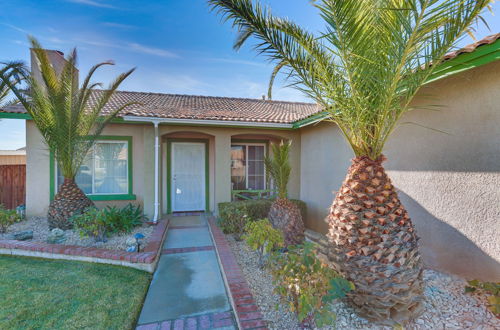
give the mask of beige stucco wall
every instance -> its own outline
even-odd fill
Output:
[[[432,83],[422,90],[420,95],[433,95],[432,99],[421,96],[416,98],[414,105],[437,104],[444,105],[437,111],[417,109],[405,115],[401,122],[412,122],[448,132],[445,134],[409,124],[400,125],[388,142],[385,153],[388,159],[385,165],[394,184],[400,191],[400,196],[411,216],[421,237],[420,246],[427,266],[470,278],[478,278],[486,280],[500,280],[500,77],[500,61]],[[310,229],[326,232],[326,225],[323,220],[333,197],[331,191],[339,188],[353,155],[335,126],[330,123],[324,123],[302,129],[301,190],[301,198],[307,202],[309,213],[307,224]]]
[[[196,127],[192,126],[167,125],[160,125],[160,134],[164,140],[168,139],[168,135],[179,133],[203,134],[207,136],[209,140],[209,205],[210,211],[217,212],[217,204],[221,202],[226,202],[231,200],[231,162],[230,158],[231,140],[249,137],[253,139],[288,139],[292,141],[292,147],[290,153],[290,160],[293,168],[289,185],[289,193],[291,198],[298,198],[300,193],[300,132],[289,130],[257,129],[249,128]],[[162,163],[162,211],[166,212],[166,166]],[[165,143],[163,143],[163,152],[162,161],[166,160],[165,147]]]
[[[32,121],[26,121],[26,139],[27,143],[26,156],[27,167],[26,180],[26,204],[28,216],[45,216],[48,210],[48,206],[50,202],[50,161],[48,148],[43,141],[43,138]],[[149,126],[145,125],[127,125],[111,124],[104,130],[103,135],[126,136],[132,136],[133,160],[133,192],[138,198],[132,201],[114,201],[110,202],[96,201],[95,203],[98,207],[102,207],[106,205],[112,205],[123,206],[130,202],[136,203],[144,206],[148,213],[151,211],[147,209],[148,205],[145,202],[145,197],[150,197],[146,195],[145,163],[147,168],[148,164],[144,152],[144,142],[147,137]]]
[[[159,133],[161,138],[160,177],[160,210],[166,214],[166,143],[169,135],[177,133],[204,134],[209,138],[209,210],[216,212],[218,203],[231,200],[231,192],[230,147],[232,138],[249,137],[267,139],[272,138],[276,139],[281,138],[293,140],[290,158],[293,167],[292,176],[289,185],[289,193],[291,198],[298,198],[300,193],[300,131],[241,128],[202,127],[170,125],[161,124],[159,128]],[[133,193],[138,198],[133,201],[100,201],[94,203],[99,207],[110,205],[122,206],[130,202],[142,205],[146,214],[151,218],[154,212],[154,130],[152,124],[111,124],[104,130],[103,135],[126,136],[132,136],[133,160]],[[26,126],[27,144],[27,212],[29,216],[42,216],[46,215],[50,199],[49,161],[49,153],[40,134],[32,122],[28,121]]]

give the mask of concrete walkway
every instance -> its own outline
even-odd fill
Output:
[[[150,329],[236,329],[236,323],[227,294],[211,236],[208,229],[206,216],[179,216],[171,218],[169,227],[158,266],[155,272],[140,315],[137,329],[143,330]]]

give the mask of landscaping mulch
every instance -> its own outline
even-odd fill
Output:
[[[486,308],[486,302],[483,297],[464,293],[464,289],[467,284],[465,280],[455,276],[445,274],[434,270],[426,269],[424,273],[425,287],[425,295],[424,312],[419,318],[405,325],[405,329],[500,329],[500,320]],[[258,254],[253,251],[242,241],[235,241],[231,235],[226,235],[227,239],[239,265],[248,283],[255,299],[265,319],[269,324],[269,329],[300,329],[296,315],[287,310],[286,306],[280,303],[279,296],[273,293],[273,279],[268,269],[260,269],[258,265]],[[337,301],[331,305],[332,311],[336,314],[337,318],[335,326],[325,327],[325,329],[383,329],[392,330],[393,328],[374,324],[358,316],[352,308],[342,301]]]
[[[145,237],[142,241],[142,246],[145,247],[148,243],[154,228],[155,227],[145,224],[135,228],[129,233],[119,233],[113,234],[108,237],[106,242],[96,242],[94,238],[84,237],[81,236],[78,230],[74,229],[64,231],[66,240],[60,244],[69,245],[73,245],[87,247],[92,247],[105,249],[126,251],[127,246],[126,241],[137,233],[142,233]],[[41,242],[46,243],[50,232],[47,219],[43,217],[32,217],[12,225],[7,229],[7,233],[0,234],[0,240],[5,239],[12,239],[12,233],[31,230],[33,231],[33,239],[29,240],[31,242]]]

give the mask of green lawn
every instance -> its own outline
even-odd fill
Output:
[[[129,329],[133,328],[140,312],[142,305],[151,277],[149,273],[123,267],[92,263],[19,257],[0,256],[0,329]]]

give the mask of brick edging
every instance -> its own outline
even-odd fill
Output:
[[[264,319],[253,297],[252,293],[244,276],[233,254],[225,236],[215,223],[214,217],[208,217],[209,228],[214,242],[221,267],[223,271],[223,276],[230,295],[231,302],[240,329],[267,329],[267,323]]]
[[[11,240],[0,240],[0,254],[4,254],[34,256],[57,259],[64,259],[64,256],[69,256],[76,260],[80,259],[86,261],[94,261],[104,263],[108,260],[115,264],[134,267],[134,264],[146,264],[146,267],[135,267],[140,268],[151,269],[150,265],[154,263],[160,254],[163,240],[169,224],[169,220],[161,220],[155,227],[150,237],[148,244],[143,251],[138,253],[107,249],[72,245],[54,244],[35,242]]]

